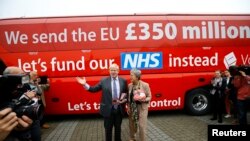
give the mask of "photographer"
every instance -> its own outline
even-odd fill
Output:
[[[48,90],[50,86],[49,80],[46,76],[38,77],[39,76],[37,72],[36,71],[32,71],[31,73],[30,71],[30,83],[31,87],[36,87],[36,88],[38,92],[38,96],[39,100],[38,101],[43,107],[44,108],[46,107],[46,103],[45,99],[44,92]],[[40,122],[40,126],[45,129],[47,129],[50,127],[46,122],[45,124],[46,120],[44,116],[44,110],[43,112],[39,118]]]
[[[41,103],[45,110],[46,106],[45,95],[45,92],[49,90],[50,86],[50,82],[48,78],[45,76],[46,77],[41,77],[38,79],[39,85],[40,89],[41,87],[42,92],[41,99]],[[44,116],[44,113],[42,117],[41,116],[40,124],[42,128],[46,129],[50,128],[50,126],[47,122],[46,124],[47,119],[46,121],[46,116]]]
[[[250,77],[246,75],[247,74],[243,71],[239,71],[236,73],[235,74],[233,82],[234,85],[237,90],[237,100],[238,100],[237,104],[238,108],[238,112],[239,124],[242,125],[246,125],[247,123],[247,100],[250,96],[250,84],[248,83],[250,79]]]
[[[39,80],[38,73],[35,71],[31,71],[29,75],[30,75],[30,83],[29,81],[30,88],[34,90],[35,92],[36,90],[36,104],[40,104],[41,103],[43,107],[43,105],[41,101],[41,97],[43,93],[43,92],[40,86],[39,85]],[[41,124],[41,120],[43,117],[43,113],[44,111],[42,110],[40,115],[34,122],[32,126],[31,135],[32,140],[37,141],[41,141],[41,127],[40,129]]]
[[[26,130],[29,130],[31,125],[32,125],[33,121],[32,119],[25,115],[17,116],[17,113],[14,112],[12,108],[5,107],[1,107],[0,110],[0,140],[18,140],[18,137],[16,136],[18,132],[22,132]],[[17,67],[8,67],[4,70],[3,75],[21,75],[25,73],[20,69]],[[2,83],[2,78],[1,80],[1,85],[0,104],[2,104],[8,102],[4,100],[9,100],[10,96],[9,95],[13,93],[6,93],[7,91]],[[35,96],[35,92],[31,91],[28,91],[23,94],[23,97],[28,100],[34,97]],[[21,87],[18,85],[14,87],[16,87],[16,89],[18,89],[17,87]]]

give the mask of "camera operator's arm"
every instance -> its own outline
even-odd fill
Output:
[[[250,76],[246,75],[247,74],[243,71],[239,71],[243,77],[244,77],[246,81],[250,81]],[[248,83],[249,85],[249,82]]]
[[[18,125],[18,119],[16,115],[17,114],[13,112],[12,113],[11,108],[7,108],[0,111],[0,139],[1,141],[5,139],[13,129],[15,127]]]
[[[44,95],[45,91],[48,91],[50,87],[50,82],[48,78],[47,77],[47,82],[48,83],[44,84],[43,83],[38,85],[41,90],[42,90],[42,95],[41,93],[40,100],[41,100],[44,107],[46,107],[45,93]]]
[[[238,71],[240,72],[242,76],[246,77],[247,76],[245,72],[243,71]]]
[[[39,85],[43,91],[48,91],[50,87],[50,83],[49,79],[47,79],[47,83],[45,84],[39,84]]]

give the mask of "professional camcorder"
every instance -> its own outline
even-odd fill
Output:
[[[42,106],[34,101],[34,99],[31,99],[24,94],[28,91],[32,91],[29,84],[30,77],[26,74],[20,74],[16,75],[12,74],[8,74],[6,75],[0,75],[0,92],[1,90],[0,99],[0,110],[8,107],[13,109],[12,110],[18,115],[16,116],[21,117],[22,115],[26,115],[32,119],[36,119],[40,117],[42,113]]]
[[[242,71],[246,73],[246,75],[250,75],[250,66],[240,65],[242,66],[231,66],[229,67],[229,71],[232,76],[239,75],[241,75],[240,71]]]

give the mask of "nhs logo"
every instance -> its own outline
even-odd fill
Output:
[[[162,60],[163,60],[162,53],[163,52],[133,52],[127,53],[127,52],[125,53],[121,53],[121,69],[124,70],[129,70],[133,68],[144,69],[161,69],[163,65]]]

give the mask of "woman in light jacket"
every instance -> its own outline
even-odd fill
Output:
[[[150,89],[149,84],[141,80],[141,71],[137,69],[132,69],[130,72],[130,76],[131,82],[128,86],[128,109],[129,121],[130,135],[130,139],[131,141],[135,140],[135,135],[139,127],[139,140],[141,141],[145,141],[146,139],[147,123],[148,109],[151,98],[151,93]]]

